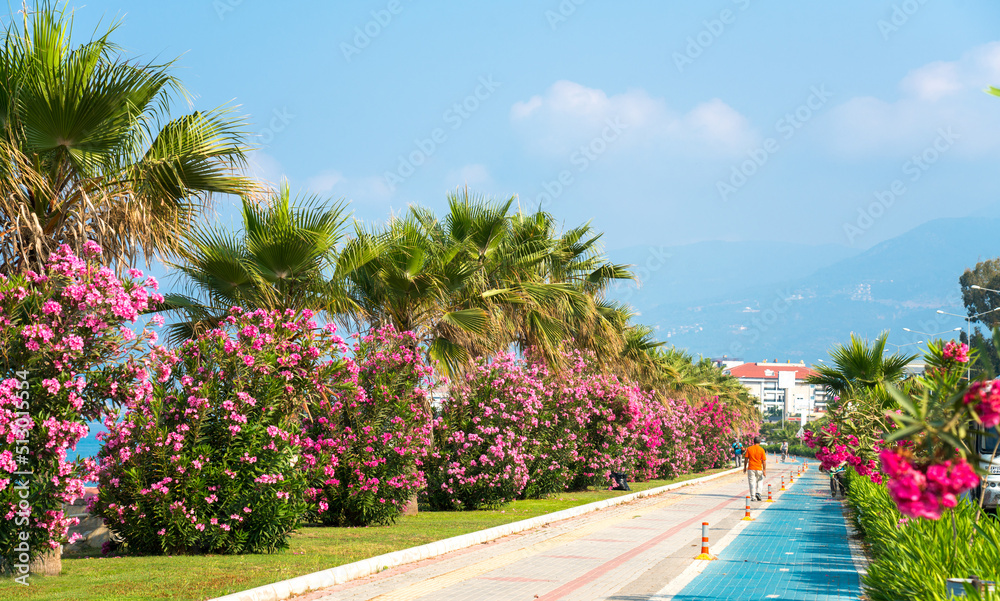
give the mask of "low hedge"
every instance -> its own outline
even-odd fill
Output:
[[[789,455],[799,456],[804,457],[815,458],[815,450],[810,448],[803,444],[797,442],[789,444]],[[762,446],[767,453],[780,453],[781,443],[770,443],[762,445]]]
[[[848,480],[848,500],[855,513],[854,522],[864,536],[872,561],[863,580],[870,601],[945,600],[945,581],[949,578],[966,578],[975,575],[984,580],[1000,581],[1000,522],[994,514],[983,513],[976,524],[977,505],[964,498],[939,520],[905,518],[898,512],[885,487],[851,471]],[[997,599],[995,595],[980,596],[973,592],[968,599]]]

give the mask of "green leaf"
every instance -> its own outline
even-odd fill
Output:
[[[465,309],[463,310],[453,311],[443,314],[441,318],[442,323],[449,325],[470,333],[482,335],[487,332],[488,317],[485,311],[481,309]]]

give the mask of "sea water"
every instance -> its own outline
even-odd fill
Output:
[[[102,423],[97,421],[87,423],[89,430],[88,435],[77,443],[75,451],[71,450],[67,452],[67,459],[72,460],[76,458],[91,458],[96,457],[101,447],[101,443],[95,436],[100,432],[106,432],[107,430]]]

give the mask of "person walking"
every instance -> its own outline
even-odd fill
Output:
[[[788,453],[789,446],[787,441],[784,441],[781,446],[781,461],[782,463],[786,462]]]
[[[732,444],[732,448],[734,456],[735,467],[739,467],[742,465],[743,447],[741,442],[737,438]]]
[[[751,500],[762,501],[760,492],[763,480],[766,476],[766,453],[759,444],[760,440],[759,436],[755,436],[753,440],[754,444],[746,450],[746,459],[744,463],[744,473],[747,474]]]

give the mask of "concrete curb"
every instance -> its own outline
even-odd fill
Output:
[[[520,521],[401,550],[236,593],[216,598],[209,601],[282,601],[296,595],[341,584],[377,573],[390,568],[431,558],[554,522],[564,520],[679,488],[723,477],[743,469],[735,468],[714,474],[584,505]]]

